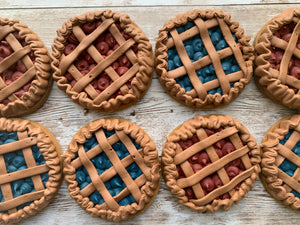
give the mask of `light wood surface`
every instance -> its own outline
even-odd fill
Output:
[[[127,119],[142,127],[153,139],[160,155],[166,138],[173,129],[196,114],[227,114],[237,119],[246,126],[259,144],[266,131],[277,121],[281,118],[297,112],[273,102],[260,93],[253,80],[236,100],[229,105],[209,110],[192,109],[180,104],[167,95],[154,74],[154,78],[148,91],[140,102],[124,110],[113,113],[104,113],[86,110],[71,101],[54,83],[52,91],[48,100],[40,110],[24,118],[40,123],[49,129],[56,136],[64,152],[76,131],[89,122],[98,118],[115,116]],[[80,0],[54,1],[18,0],[14,1],[6,0],[1,0],[0,16],[12,19],[17,19],[26,24],[35,31],[50,51],[53,40],[56,35],[56,30],[61,27],[62,23],[70,17],[94,10],[111,9],[118,12],[128,14],[143,30],[149,38],[154,48],[158,32],[165,22],[179,14],[197,8],[203,9],[210,8],[217,8],[231,14],[233,19],[240,22],[240,26],[245,29],[245,33],[251,36],[251,44],[259,29],[270,19],[289,7],[300,7],[300,1],[278,0],[236,0],[226,1],[204,0],[200,1],[194,0],[149,0],[145,1],[129,0],[118,1]],[[238,205],[233,205],[228,212],[221,210],[213,214],[209,213],[201,214],[179,204],[173,197],[162,180],[160,191],[153,203],[144,213],[122,224],[241,224],[300,224],[300,213],[282,205],[271,197],[265,190],[260,181],[257,181],[247,198],[242,199]],[[52,203],[39,214],[31,218],[24,220],[22,224],[64,224],[111,224],[98,218],[93,218],[83,211],[69,195],[66,185],[64,181],[58,194]]]

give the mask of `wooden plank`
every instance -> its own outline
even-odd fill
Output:
[[[54,83],[49,99],[40,110],[24,118],[38,122],[46,127],[56,136],[64,152],[75,132],[87,123],[93,120],[104,117],[122,117],[131,121],[142,127],[154,141],[160,156],[167,136],[177,126],[197,114],[205,115],[210,114],[227,114],[237,119],[244,124],[259,143],[270,126],[283,117],[296,112],[271,101],[260,92],[252,81],[235,101],[228,105],[214,109],[203,110],[199,109],[191,109],[178,103],[165,93],[159,82],[156,73],[148,91],[140,102],[124,110],[111,113],[106,113],[86,110],[71,101]],[[267,21],[287,8],[300,6],[297,4],[289,4],[293,1],[277,1],[273,0],[267,1],[252,0],[216,1],[210,0],[198,1],[194,0],[160,1],[156,0],[150,1],[124,1],[120,2],[116,0],[110,2],[91,0],[93,1],[45,1],[41,3],[32,0],[28,1],[5,1],[0,9],[1,17],[6,17],[12,19],[17,19],[26,24],[37,33],[49,50],[56,34],[56,30],[61,27],[62,23],[70,17],[78,15],[87,11],[110,8],[121,13],[127,13],[143,30],[149,38],[154,48],[158,32],[165,22],[179,14],[195,8],[221,8],[224,12],[231,13],[233,19],[238,20],[245,31],[253,39],[258,31]],[[151,206],[140,215],[122,224],[181,224],[185,225],[202,223],[207,224],[297,224],[300,218],[300,214],[282,205],[273,199],[265,190],[260,181],[257,181],[248,198],[242,199],[239,205],[234,205],[227,213],[221,210],[215,213],[200,214],[181,205],[174,199],[163,181],[157,197]],[[60,224],[64,225],[71,224],[112,224],[98,218],[93,218],[83,211],[69,195],[65,183],[63,183],[59,193],[50,205],[37,215],[31,218],[24,220],[23,224]],[[152,7],[143,8],[143,5],[151,5]]]
[[[114,0],[108,1],[88,0],[90,1],[82,0],[67,0],[63,1],[55,0],[46,0],[42,1],[28,0],[27,1],[21,0],[17,0],[13,1],[4,1],[1,7],[6,9],[19,8],[62,8],[69,7],[73,8],[88,7],[105,7],[124,6],[128,7],[133,6],[133,7],[140,6],[168,6],[172,5],[177,6],[187,6],[185,5],[194,6],[206,6],[239,5],[248,5],[259,4],[263,5],[268,4],[285,4],[300,3],[299,0],[294,1],[290,0],[246,0],[248,1],[240,0],[225,0],[221,1],[207,0],[175,0],[164,0],[166,1],[156,0],[147,1],[141,0]]]

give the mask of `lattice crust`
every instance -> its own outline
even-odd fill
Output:
[[[300,115],[295,115],[284,118],[278,122],[268,131],[263,140],[261,145],[262,149],[262,180],[268,192],[276,199],[282,202],[282,203],[295,209],[300,209],[300,199],[293,194],[290,190],[294,190],[300,193],[300,183],[299,185],[300,177],[300,157],[291,151],[300,139]],[[292,163],[296,165],[297,167],[292,177],[288,175],[279,168],[278,167],[286,158]],[[279,141],[283,139],[290,130],[293,130],[291,135],[284,145],[280,144]]]
[[[246,128],[237,121],[229,116],[220,116],[212,115],[205,118],[197,114],[194,118],[187,121],[174,130],[168,137],[162,153],[162,158],[164,177],[167,185],[170,189],[173,195],[178,198],[179,202],[191,208],[202,212],[209,211],[213,212],[222,207],[227,211],[235,201],[237,204],[242,197],[247,196],[247,194],[257,178],[260,171],[259,162],[260,164],[260,151],[254,139],[249,133]],[[196,172],[192,168],[188,160],[190,158],[197,153],[202,153],[206,152],[211,163]],[[223,185],[216,188],[209,193],[205,193],[199,182],[214,173],[218,175]],[[213,145],[226,138],[231,141],[236,150],[220,158],[219,157]],[[239,158],[240,158],[245,169],[232,179],[230,179],[223,166]],[[200,141],[183,150],[178,142],[191,139],[195,134]],[[184,189],[191,187],[196,197],[189,200]],[[223,129],[208,137],[205,128],[214,130]],[[179,178],[179,174],[176,168],[179,164],[185,175],[185,178]],[[226,193],[230,194],[228,199],[222,199],[218,197]],[[239,188],[234,187],[240,184]]]
[[[23,62],[27,70],[22,76],[10,84],[6,84],[2,76],[0,78],[0,110],[1,116],[9,117],[27,114],[34,111],[40,107],[46,99],[52,84],[52,80],[50,74],[50,59],[46,48],[35,33],[34,33],[25,25],[20,23],[16,20],[9,20],[5,18],[0,18],[0,40],[5,40],[11,47],[14,52],[0,62],[0,73],[4,72],[20,60]],[[31,83],[30,89],[23,94],[20,98],[14,93],[19,90],[28,83]],[[22,45],[12,33],[17,31],[21,39],[24,39],[26,45],[24,48]],[[33,62],[29,56],[32,51],[36,60]],[[8,99],[10,103],[4,103]]]
[[[63,24],[63,28],[58,30],[58,35],[55,39],[52,47],[53,51],[51,55],[53,61],[52,64],[54,71],[53,75],[57,82],[58,87],[66,92],[74,101],[87,108],[92,109],[108,111],[115,110],[129,105],[139,100],[143,95],[150,84],[152,78],[153,68],[153,58],[152,47],[148,39],[139,27],[131,21],[128,15],[122,15],[108,10],[100,11],[89,12],[77,17],[71,18]],[[98,52],[93,43],[106,29],[110,32],[119,46],[113,53],[106,58]],[[76,59],[85,49],[88,53],[97,64],[95,68],[85,75],[81,74],[73,64]],[[105,72],[113,82],[103,91],[99,95],[91,83],[101,72]],[[112,67],[113,62],[124,54],[126,55],[133,66],[125,73],[121,77]],[[80,43],[72,53],[66,56],[64,54],[65,45],[67,38],[73,33]],[[82,24],[99,20],[104,22],[90,34],[86,36],[80,27]],[[64,76],[67,71],[74,77],[77,82],[73,88]],[[115,23],[120,22],[120,25],[124,32],[130,36],[129,40],[125,40]],[[136,56],[131,48],[134,44],[138,44],[138,51]],[[119,90],[123,94],[113,98],[110,97]],[[132,79],[131,88],[128,88],[125,83]]]
[[[164,27],[160,30],[156,45],[156,70],[162,84],[169,93],[177,100],[189,106],[198,107],[210,107],[228,103],[233,100],[250,80],[252,75],[253,53],[253,48],[249,43],[250,37],[244,35],[243,29],[238,27],[238,22],[231,20],[229,14],[225,14],[220,10],[194,10],[181,15],[165,23]],[[201,38],[208,55],[194,62],[190,59],[183,44],[183,41],[199,34]],[[226,41],[229,47],[228,47],[217,52],[209,36],[208,29],[219,26]],[[211,64],[216,72],[217,79],[211,81],[203,84],[197,76],[196,71]],[[237,72],[225,75],[224,71],[221,64],[221,60],[234,54],[234,56],[241,70]],[[175,46],[183,65],[175,70],[168,71],[168,49]],[[187,92],[177,83],[175,79],[183,76],[187,74],[194,89]],[[195,26],[179,34],[175,28],[183,26],[189,21],[193,21]],[[223,95],[217,94],[209,94],[206,92],[219,87],[221,87]],[[232,33],[238,38],[238,45],[233,38]],[[230,82],[236,82],[233,88],[230,87]]]
[[[158,158],[158,154],[155,145],[148,135],[136,125],[128,121],[121,119],[101,119],[92,122],[83,127],[73,138],[64,156],[64,173],[68,186],[71,195],[81,207],[85,209],[89,214],[113,221],[118,221],[127,219],[144,210],[152,201],[155,196],[159,186],[160,178],[160,164]],[[113,165],[99,176],[94,165],[90,160],[101,153],[104,151]],[[127,187],[118,194],[113,197],[108,191],[104,184],[117,174],[119,175]],[[91,179],[91,183],[81,191],[76,180],[75,172],[81,165],[85,167]],[[121,160],[117,155],[112,146],[112,145],[120,140],[125,145],[130,154]],[[144,174],[133,180],[130,176],[125,168],[135,162]],[[84,151],[83,145],[94,133],[99,144],[87,152]],[[104,199],[104,203],[100,205],[92,202],[89,197],[96,189]],[[119,206],[118,201],[131,194],[136,202],[126,206]],[[103,129],[110,131],[115,131],[115,134],[106,139]],[[143,148],[137,150],[131,141],[130,137]]]
[[[57,151],[57,147],[52,141],[48,133],[45,133],[44,128],[37,124],[30,121],[17,119],[11,120],[0,118],[0,131],[17,132],[19,141],[1,145],[0,148],[0,187],[5,201],[0,203],[0,211],[8,211],[8,213],[0,213],[0,223],[4,223],[17,222],[22,219],[35,214],[46,206],[52,200],[59,188],[61,175],[60,162]],[[7,170],[3,154],[19,150],[22,150],[28,168],[23,170],[7,173]],[[36,191],[14,198],[10,184],[14,181],[19,180],[27,177],[31,177]],[[37,165],[30,146],[37,145],[45,160],[45,164],[41,165]],[[40,175],[48,171],[49,178],[46,184],[46,188],[44,188]],[[30,205],[18,210],[16,208],[22,204],[33,201]]]
[[[262,89],[270,98],[275,100],[290,108],[300,109],[300,96],[299,92],[300,88],[300,81],[296,78],[288,74],[289,63],[292,57],[300,58],[300,50],[296,46],[298,40],[300,28],[300,8],[290,8],[274,18],[265,25],[258,34],[255,40],[255,51],[257,52],[257,56],[255,60],[257,67],[255,70],[255,74],[258,79],[258,84]],[[272,69],[269,62],[271,55],[270,47],[275,47],[285,51],[282,58],[279,69]],[[289,41],[288,42],[275,36],[274,33],[284,26],[293,22],[297,24],[296,25]]]

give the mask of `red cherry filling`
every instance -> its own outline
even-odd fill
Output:
[[[281,63],[284,52],[283,50],[275,47],[270,47],[271,53],[270,60],[269,58],[270,67],[276,70],[280,70],[280,63]],[[289,42],[296,24],[293,21],[292,23],[282,26],[274,35],[279,38],[285,40],[283,41]],[[290,75],[299,80],[300,80],[300,60],[298,59],[294,56],[292,56],[288,66],[288,75]],[[300,49],[300,38],[299,38],[296,45],[296,48]],[[293,89],[296,94],[298,90],[298,89],[291,87],[289,87]]]
[[[26,73],[27,69],[25,65],[22,60],[19,60],[9,68],[1,73],[0,75],[6,85],[10,85],[11,84],[15,81],[22,77],[24,73]],[[4,40],[0,40],[0,61],[4,60],[7,57],[11,55],[14,51],[8,42]],[[28,83],[21,88],[15,92],[14,91],[15,96],[21,99],[24,94],[28,91],[31,85],[31,81],[28,82]],[[23,47],[28,45],[25,41],[25,40],[20,37],[18,32],[16,31],[12,33],[16,39],[20,42]],[[33,52],[30,52],[28,55],[34,64],[35,60],[35,56]],[[8,99],[6,99],[1,102],[0,103],[6,105],[12,102]]]
[[[113,35],[106,29],[96,40],[93,44],[98,51],[104,59],[113,53],[117,49],[120,47]],[[87,51],[83,51],[75,61],[74,64],[76,68],[80,71],[82,75],[86,75],[92,70],[93,70],[97,63],[94,61],[93,57],[88,54]],[[111,66],[116,72],[119,76],[123,76],[132,66],[132,64],[126,55],[124,54],[117,59]],[[104,72],[101,72],[91,83],[92,85],[99,94],[107,88],[112,82],[111,78]],[[73,52],[76,47],[78,46],[79,42],[75,35],[71,33],[67,40],[65,45],[64,54],[67,55]],[[102,24],[102,20],[96,20],[98,21],[82,24],[81,27],[85,34],[88,35],[93,32],[96,28]],[[131,36],[124,32],[119,22],[116,22],[116,26],[126,41]],[[74,78],[70,73],[66,73],[65,76],[68,82],[73,86],[75,85],[77,81]],[[136,55],[138,51],[138,44],[134,44],[131,48]],[[109,97],[114,98],[123,93],[119,90],[118,90]],[[133,88],[132,87],[132,77],[126,84],[129,89]]]
[[[202,150],[189,158],[188,161],[195,174],[200,171],[211,163],[209,156],[206,151],[207,150]],[[206,177],[199,182],[203,191],[205,195],[209,193],[219,187],[223,186],[223,183],[219,176],[217,172],[216,172]],[[245,168],[240,157],[225,165],[224,168],[230,181],[231,180],[245,170]],[[231,153],[231,152],[235,151],[235,147],[228,138],[215,142],[213,146],[219,158]],[[197,135],[193,135],[193,137],[187,140],[182,140],[178,142],[183,151],[187,150],[191,146],[200,141]],[[196,198],[192,188],[190,187],[184,189],[188,199],[192,199]],[[185,174],[180,165],[177,165],[177,169],[178,175],[177,179],[186,178]],[[205,129],[206,135],[210,136],[224,129],[223,128],[215,130],[209,129]],[[226,199],[230,198],[230,193],[225,193],[216,199]],[[235,187],[235,191],[239,189],[240,184]]]

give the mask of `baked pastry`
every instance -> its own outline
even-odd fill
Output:
[[[255,74],[256,82],[262,91],[270,98],[290,108],[296,109],[300,110],[300,96],[299,92],[300,88],[300,39],[298,39],[300,26],[300,8],[290,8],[279,15],[275,17],[266,24],[262,28],[258,33],[254,42],[256,54],[255,64],[256,64]]]
[[[192,119],[188,120],[178,127],[168,136],[162,153],[163,175],[167,185],[174,196],[178,199],[180,203],[194,209],[202,212],[209,211],[213,212],[222,207],[228,211],[233,203],[238,203],[242,197],[245,197],[257,178],[260,171],[260,150],[254,139],[243,125],[229,116],[216,115],[204,116],[197,115]]]
[[[282,203],[294,209],[300,209],[300,183],[299,185],[300,177],[300,125],[300,115],[296,114],[282,119],[271,127],[266,134],[261,144],[262,154],[262,161],[261,166],[262,170],[261,179],[267,191],[276,199]]]
[[[59,88],[65,91],[70,98],[77,103],[86,108],[104,111],[111,111],[120,109],[128,106],[134,103],[140,99],[148,88],[152,79],[153,69],[153,58],[152,47],[147,37],[137,25],[132,22],[128,15],[122,15],[109,10],[89,12],[77,17],[71,18],[63,24],[62,28],[57,31],[58,36],[55,39],[52,47],[53,51],[51,55],[53,61],[52,66],[54,72],[53,76],[56,81]]]
[[[0,84],[0,116],[11,117],[20,116],[34,112],[43,105],[48,96],[52,86],[52,77],[50,73],[50,60],[47,49],[37,35],[25,25],[20,23],[16,20],[9,20],[5,18],[0,18]]]
[[[140,128],[136,125],[124,119],[101,119],[89,123],[78,131],[73,138],[64,156],[64,173],[70,194],[82,208],[91,215],[112,221],[126,220],[140,213],[152,203],[159,189],[160,177],[160,165],[157,151],[155,145],[148,135]]]
[[[250,80],[252,76],[253,69],[254,49],[249,43],[250,37],[245,35],[243,29],[238,26],[238,22],[231,20],[229,14],[225,14],[220,10],[194,10],[178,16],[165,23],[164,27],[160,30],[156,45],[156,70],[162,85],[170,95],[178,101],[189,106],[196,107],[209,108],[229,103],[239,94]]]
[[[61,168],[59,154],[61,154],[61,150],[59,145],[55,138],[47,129],[36,123],[31,121],[18,119],[9,120],[1,117],[0,122],[0,223],[6,223],[17,222],[24,218],[34,215],[46,206],[53,199],[59,188],[61,181]]]

